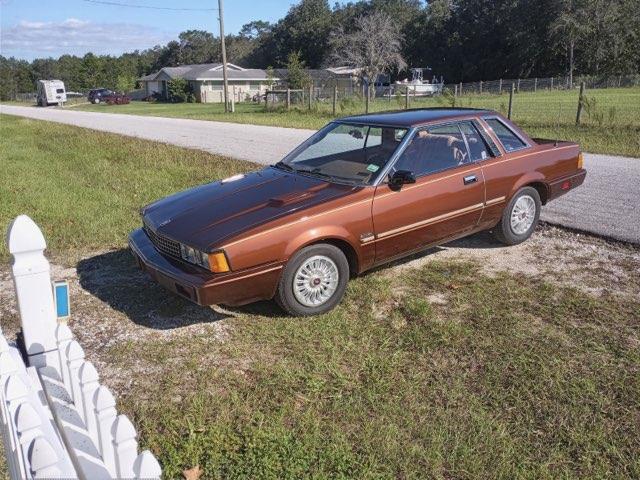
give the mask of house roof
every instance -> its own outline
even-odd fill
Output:
[[[185,65],[174,67],[164,67],[159,71],[140,78],[141,81],[151,81],[156,80],[162,77],[168,77],[169,79],[182,78],[189,80],[223,80],[223,72],[222,63],[211,63],[209,64],[203,64]],[[227,74],[229,80],[266,80],[268,77],[266,71],[259,69],[246,69],[230,63],[227,63]]]

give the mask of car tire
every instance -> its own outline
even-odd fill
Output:
[[[493,231],[494,235],[498,241],[507,245],[515,245],[523,242],[531,236],[538,224],[542,205],[539,193],[534,187],[523,187],[514,195],[507,206],[504,210],[500,221]]]
[[[94,104],[98,104],[100,103],[100,99],[99,98],[95,98],[93,101]]]
[[[285,267],[280,279],[275,297],[276,302],[289,314],[295,316],[312,316],[322,314],[334,308],[343,298],[350,273],[348,261],[343,252],[338,248],[329,244],[317,244],[303,248],[291,257]]]

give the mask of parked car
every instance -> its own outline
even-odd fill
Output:
[[[88,101],[94,104],[98,104],[104,101],[104,97],[111,96],[114,92],[108,89],[102,88],[94,89],[89,91],[88,96]]]
[[[117,105],[126,104],[130,103],[130,97],[126,95],[113,92],[109,95],[103,96],[102,99],[109,105]]]
[[[140,266],[166,288],[196,303],[239,305],[272,297],[291,315],[313,315],[328,311],[341,301],[349,278],[386,262],[490,228],[501,242],[511,246],[527,240],[536,228],[542,206],[582,184],[586,175],[579,146],[571,142],[530,138],[518,127],[498,113],[486,110],[450,109],[409,110],[348,117],[330,123],[274,165],[255,172],[205,184],[152,203],[141,210],[143,227],[130,234],[129,245]]]

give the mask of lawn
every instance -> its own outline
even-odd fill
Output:
[[[576,110],[578,99],[578,91],[553,91],[525,92],[516,94],[513,105],[513,118],[533,137],[560,138],[579,142],[585,151],[640,157],[640,88],[630,88],[590,90],[585,93],[591,104],[582,114],[582,126],[575,126]],[[88,105],[74,107],[83,110],[235,122],[288,127],[317,129],[332,119],[331,106],[328,102],[314,105],[313,109],[295,108],[288,112],[281,108],[265,112],[264,105],[240,103],[236,105],[236,114],[225,114],[221,104],[175,104],[134,102],[124,106]],[[466,95],[457,99],[456,106],[492,109],[506,113],[508,104],[508,95]],[[451,97],[411,99],[411,107],[429,107],[451,105]],[[361,101],[346,100],[339,103],[338,116],[362,113],[365,107]],[[404,108],[404,98],[392,98],[391,101],[379,99],[372,103],[371,110],[376,111]]]
[[[157,454],[167,478],[180,478],[182,470],[199,465],[203,479],[394,478],[476,479],[481,478],[638,478],[640,474],[640,311],[637,250],[624,246],[624,261],[618,261],[612,246],[566,233],[560,251],[544,245],[553,240],[543,231],[515,250],[526,253],[527,269],[537,262],[547,262],[544,274],[504,271],[510,249],[495,250],[496,245],[482,239],[477,255],[495,255],[500,268],[488,272],[482,260],[471,261],[455,256],[380,269],[350,282],[345,300],[334,312],[310,319],[288,318],[269,302],[233,310],[200,308],[164,291],[141,274],[124,248],[128,231],[139,224],[137,209],[146,202],[179,189],[255,167],[200,152],[45,122],[0,116],[0,217],[3,228],[17,213],[29,213],[43,228],[55,262],[76,267],[71,277],[72,327],[91,360],[98,364],[102,380],[117,393],[119,411],[130,416],[140,433],[139,444]],[[4,331],[16,331],[16,311],[0,291],[0,314]],[[564,258],[562,269],[554,258]]]
[[[2,161],[2,173],[0,177],[0,224],[5,225],[18,214],[27,213],[44,229],[51,251],[66,252],[125,245],[128,232],[139,224],[138,208],[156,199],[187,187],[256,168],[254,164],[229,159],[199,151],[186,149],[47,122],[4,115],[0,117],[0,157]],[[6,246],[3,241],[0,247],[0,258],[7,260]]]

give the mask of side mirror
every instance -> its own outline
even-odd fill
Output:
[[[416,182],[416,180],[413,172],[406,170],[399,170],[390,175],[388,183],[391,189],[395,190],[399,190],[404,184],[411,184]]]

